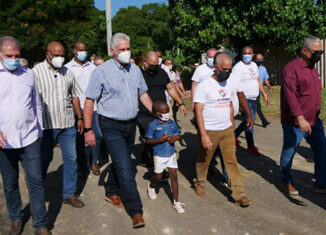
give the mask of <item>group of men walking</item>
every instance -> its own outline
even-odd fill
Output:
[[[51,234],[47,227],[44,184],[48,168],[52,160],[54,146],[59,142],[63,163],[63,184],[62,197],[64,203],[76,208],[82,208],[84,204],[76,193],[77,175],[77,152],[91,159],[91,165],[86,164],[85,169],[90,168],[95,175],[100,175],[100,170],[97,162],[102,153],[100,144],[104,141],[111,158],[108,181],[105,186],[105,200],[117,206],[124,206],[132,219],[133,228],[137,228],[145,226],[142,204],[135,180],[135,171],[131,157],[138,123],[141,135],[145,136],[150,122],[154,120],[152,109],[153,102],[160,101],[168,102],[167,95],[173,99],[177,107],[186,115],[187,111],[183,103],[180,93],[166,71],[169,65],[164,67],[160,60],[161,54],[157,51],[149,51],[144,59],[142,69],[130,62],[131,53],[130,38],[121,32],[112,37],[110,51],[113,57],[98,67],[87,61],[87,47],[83,42],[77,42],[74,47],[74,58],[64,66],[65,49],[59,42],[51,42],[48,46],[45,60],[37,65],[31,70],[19,65],[20,51],[19,43],[14,37],[6,36],[0,38],[0,166],[8,211],[11,221],[9,234],[20,234],[22,227],[22,206],[18,184],[18,164],[20,160],[24,168],[29,192],[32,217],[35,234]],[[196,193],[203,198],[206,194],[205,183],[210,162],[219,147],[222,157],[235,205],[246,207],[253,203],[245,196],[244,183],[237,163],[236,152],[236,138],[245,130],[249,153],[259,155],[258,149],[255,145],[253,128],[260,94],[268,105],[269,99],[261,83],[265,82],[271,93],[272,89],[267,80],[269,76],[262,66],[263,55],[256,55],[256,63],[252,61],[254,54],[252,47],[247,46],[242,49],[242,59],[234,67],[230,56],[213,48],[207,51],[207,63],[198,67],[193,76],[192,93],[192,107],[195,113],[200,145],[194,182]],[[304,41],[299,55],[285,67],[282,76],[281,109],[281,119],[284,137],[280,164],[283,189],[291,195],[299,193],[294,187],[290,171],[295,151],[303,137],[311,144],[315,159],[315,192],[326,193],[326,140],[322,122],[319,117],[321,102],[321,80],[314,66],[323,52],[321,41],[315,37],[308,37]],[[143,164],[150,165],[153,158],[152,146],[146,144],[141,160]],[[234,117],[241,107],[243,121],[234,131]],[[263,127],[270,123],[262,117]]]

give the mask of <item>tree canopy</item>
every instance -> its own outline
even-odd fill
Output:
[[[61,42],[64,46],[68,55],[72,56],[72,49],[75,41],[80,40],[85,42],[88,46],[90,52],[97,53],[100,51],[106,51],[106,37],[102,37],[106,34],[106,28],[105,13],[95,9],[93,0],[62,0],[58,1],[54,0],[31,0],[9,1],[1,0],[0,23],[0,35],[11,35],[15,37],[20,41],[22,50],[22,56],[28,58],[31,62],[43,60],[45,57],[45,52],[47,44],[54,40]]]
[[[154,49],[166,50],[172,48],[173,44],[172,39],[171,29],[168,23],[169,14],[167,5],[154,3],[152,4],[147,4],[143,5],[141,9],[133,6],[129,6],[128,8],[123,8],[119,10],[112,20],[112,28],[113,34],[117,32],[123,32],[127,34],[131,37],[131,41],[133,54],[137,55],[145,53],[149,50]]]
[[[326,9],[324,1],[304,0],[267,0],[263,1],[259,0],[170,0],[170,24],[173,29],[176,36],[176,42],[179,48],[183,49],[187,55],[198,54],[210,47],[215,47],[224,40],[230,41],[231,45],[238,49],[247,44],[258,44],[266,46],[273,45],[277,45],[286,48],[289,52],[294,53],[299,46],[305,36],[314,35],[323,38],[326,36],[326,19],[325,15]]]

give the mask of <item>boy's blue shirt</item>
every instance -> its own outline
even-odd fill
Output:
[[[169,120],[168,122],[164,123],[157,118],[149,124],[145,137],[149,139],[157,140],[161,138],[164,134],[167,136],[175,136],[180,135],[180,132],[177,125],[176,124],[173,120]],[[175,153],[175,148],[174,143],[169,143],[167,140],[166,142],[159,144],[157,144],[153,146],[153,150],[154,156],[165,157],[169,157]]]

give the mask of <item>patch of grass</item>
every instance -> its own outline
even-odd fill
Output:
[[[268,106],[266,106],[264,101],[262,97],[261,99],[262,109],[265,116],[269,118],[276,119],[280,119],[280,93],[281,87],[279,86],[273,86],[273,94],[271,95],[269,95],[270,103]],[[326,102],[326,88],[323,88],[322,90],[321,107],[321,111],[320,116],[323,121],[326,121],[326,114],[325,110]],[[267,89],[265,87],[266,91],[267,93]]]

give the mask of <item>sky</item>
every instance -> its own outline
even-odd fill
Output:
[[[166,3],[164,4],[168,5],[168,0],[111,0],[111,9],[112,7],[111,17],[112,17],[118,12],[120,8],[126,8],[129,6],[136,6],[140,9],[143,4],[156,3]],[[95,4],[95,8],[96,7],[101,10],[105,10],[105,0],[94,0]]]

